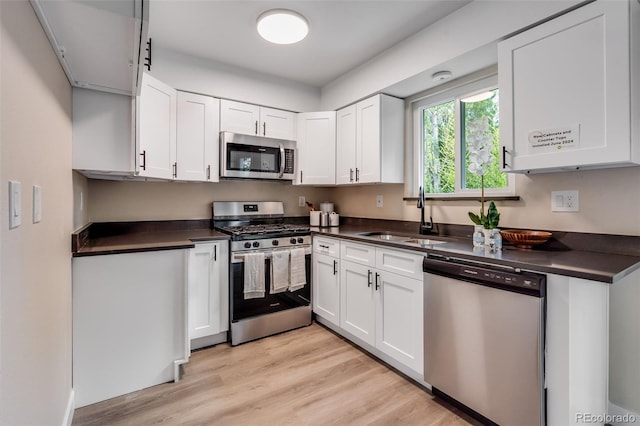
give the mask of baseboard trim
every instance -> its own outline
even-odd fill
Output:
[[[71,426],[72,424],[75,408],[74,397],[75,399],[74,391],[72,388],[71,390],[65,412],[65,415],[63,419],[62,426]]]
[[[636,425],[640,425],[640,414],[634,412],[621,407],[609,402],[608,405],[608,416],[607,423],[613,426],[621,426]]]

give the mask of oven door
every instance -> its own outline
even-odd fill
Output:
[[[244,299],[244,263],[242,254],[236,253],[232,253],[230,289],[231,304],[230,308],[231,322],[236,322],[245,319],[303,306],[309,306],[311,299],[311,248],[309,247],[309,253],[305,255],[305,272],[307,284],[302,288],[296,291],[292,292],[287,291],[274,294],[269,293],[270,285],[271,267],[270,253],[265,253],[265,297],[253,299]]]
[[[295,173],[295,141],[281,140],[269,138],[238,134],[227,132],[221,132],[220,177],[280,180],[293,180]]]

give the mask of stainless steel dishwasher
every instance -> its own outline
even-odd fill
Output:
[[[485,424],[516,425],[545,425],[544,356],[544,332],[546,276],[507,267],[494,266],[442,256],[427,255],[423,262],[425,283],[424,298],[424,380],[432,386],[433,394],[459,407]]]

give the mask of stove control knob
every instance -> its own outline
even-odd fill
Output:
[[[246,242],[244,245],[245,248],[251,248],[251,244],[250,242]]]
[[[279,241],[277,240],[273,240],[272,243],[273,246],[277,246],[279,245]]]
[[[297,241],[299,243],[303,243],[304,242],[303,238],[298,238]]]
[[[295,238],[291,238],[290,241],[291,244],[295,244],[296,243],[296,239]]]
[[[256,248],[260,246],[260,243],[256,241],[252,243],[253,247],[257,247]]]

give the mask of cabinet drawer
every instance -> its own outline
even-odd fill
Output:
[[[422,280],[423,271],[422,270],[422,262],[424,256],[397,250],[391,250],[376,248],[376,268],[393,273],[416,279]]]
[[[340,247],[340,257],[341,259],[373,267],[375,266],[375,247],[362,244],[352,243],[343,241]]]
[[[340,244],[339,240],[335,239],[319,237],[313,237],[313,249],[314,253],[320,253],[336,257],[340,256]]]

